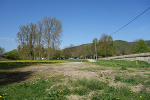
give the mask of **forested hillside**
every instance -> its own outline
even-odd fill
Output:
[[[135,46],[137,42],[138,41],[133,42],[129,42],[121,40],[117,40],[115,41],[114,41],[116,45],[117,49],[117,55],[124,54],[122,55],[128,54],[132,54]],[[150,40],[146,41],[146,42],[150,48]]]
[[[83,44],[78,46],[74,46],[72,45],[63,50],[63,55],[64,53],[65,57],[71,57],[75,58],[73,57],[78,57],[78,55],[82,55],[83,59],[86,55],[94,55],[95,53],[95,48],[93,43],[89,43],[87,44]],[[116,53],[113,55],[121,55],[121,54],[123,55],[132,54],[134,53],[134,49],[137,42],[138,41],[133,42],[129,42],[121,40],[115,40],[114,43],[116,47]],[[146,42],[150,48],[150,40],[146,41]],[[97,49],[98,51],[100,47],[99,46],[101,45],[97,45]],[[98,52],[98,56],[100,56],[99,51]]]

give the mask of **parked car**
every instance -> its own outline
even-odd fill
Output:
[[[75,59],[73,58],[68,58],[71,59]]]

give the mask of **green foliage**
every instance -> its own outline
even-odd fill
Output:
[[[67,59],[66,61],[75,62],[88,62],[88,60],[82,59],[69,59],[71,60]]]
[[[122,55],[120,54],[124,55],[126,54],[130,54],[134,51],[131,50],[133,49],[135,45],[134,44],[136,43],[130,43],[126,41],[119,40],[115,40],[117,41],[114,41],[116,45],[117,49],[116,54],[118,55]],[[133,46],[132,47],[132,45],[133,45]]]
[[[7,61],[8,59],[0,57],[0,61]]]
[[[73,92],[73,94],[77,94],[81,96],[81,95],[85,95],[89,93],[89,89],[87,87],[81,86],[83,87],[79,87],[72,90]]]
[[[15,84],[12,84],[0,87],[0,96],[2,96],[1,100],[18,100],[27,99],[31,100],[35,99],[40,100],[67,100],[66,96],[72,94],[83,96],[84,95],[90,95],[88,94],[92,91],[93,92],[90,98],[92,100],[134,100],[139,100],[143,99],[145,100],[149,100],[149,97],[150,93],[147,93],[146,89],[142,89],[142,90],[138,92],[134,90],[135,91],[129,90],[131,89],[126,86],[117,87],[109,86],[108,87],[108,83],[103,82],[96,79],[90,79],[90,80],[85,78],[74,80],[68,80],[69,84],[65,85],[62,84],[61,79],[60,77],[64,78],[62,77],[64,76],[58,75],[53,76],[58,79],[54,81],[52,77],[45,80],[45,79],[41,77],[41,78],[32,82]],[[116,75],[115,79],[119,81],[125,80],[122,78],[118,76],[118,78]],[[149,81],[145,84],[143,85],[149,85]],[[134,81],[137,78],[133,78]],[[74,86],[70,88],[70,85]],[[57,84],[55,83],[59,83],[59,85]],[[136,77],[139,78],[139,76]]]
[[[59,75],[55,74],[55,76],[50,78],[49,81],[52,82],[62,82],[62,80],[61,79],[66,77],[62,75]]]
[[[147,44],[144,40],[139,40],[136,45],[134,49],[134,53],[141,53],[150,51]]]
[[[0,56],[3,56],[4,52],[5,54],[5,49],[1,47],[0,48]]]
[[[121,67],[120,70],[127,70],[126,67]]]
[[[103,82],[96,79],[91,79],[86,85],[89,89],[94,90],[100,90],[105,89],[103,88],[109,84]]]
[[[20,53],[16,50],[13,50],[6,53],[6,58],[9,59],[16,60],[20,60],[21,58],[21,57]]]
[[[69,86],[62,85],[58,85],[60,86],[55,86],[51,89],[49,95],[48,93],[48,98],[46,99],[51,100],[61,100],[59,99],[63,100],[66,100],[67,98],[66,99],[65,95],[69,95],[71,92],[68,87]]]
[[[121,100],[119,99],[123,100],[127,100],[128,97],[130,100],[133,100],[129,98],[133,97],[132,96],[132,95],[129,90],[131,90],[127,87],[122,87],[114,88],[116,87],[111,87],[107,86],[109,87],[105,87],[104,92],[105,90],[105,93],[101,93],[95,94],[92,95],[91,100],[102,100],[100,99],[105,100]]]
[[[116,77],[115,75],[115,81],[121,81],[119,82],[129,83],[135,85],[140,84],[138,83],[142,83],[144,85],[149,85],[150,79],[150,78],[146,77],[143,77],[139,75],[133,76],[131,76],[121,77],[117,75]]]
[[[81,79],[77,79],[74,83],[74,86],[78,86],[79,85],[84,86],[91,90],[102,90],[105,86],[109,85],[107,83],[100,81],[96,79],[93,79],[89,80],[85,78]]]
[[[46,98],[47,94],[45,89],[48,87],[50,87],[52,84],[48,82],[47,83],[44,79],[40,79],[40,80],[35,81],[37,82],[30,83],[14,84],[1,87],[0,89],[4,95],[6,93],[7,95],[6,100],[13,100],[11,99],[15,100],[13,99],[17,100],[20,100],[25,99],[23,100],[27,99],[31,100],[36,99],[42,99]]]
[[[109,36],[106,34],[102,34],[102,35],[99,41],[98,47],[99,49],[98,48],[98,53],[99,55],[104,57],[105,56],[111,56],[115,54],[116,52],[116,46],[111,36]]]
[[[148,81],[143,83],[143,85],[150,85],[150,80]]]

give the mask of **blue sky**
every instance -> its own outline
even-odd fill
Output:
[[[0,0],[0,47],[4,47],[6,51],[10,51],[17,48],[18,43],[14,41],[17,39],[16,35],[19,30],[19,26],[22,25],[26,25],[29,23],[34,22],[32,23],[37,23],[37,21],[42,20],[45,16],[48,17],[55,17],[60,20],[62,21],[63,27],[63,35],[61,45],[60,47],[62,48],[65,46],[69,46],[70,44],[74,44],[75,46],[92,42],[93,38],[97,38],[100,39],[100,38],[103,33],[107,33],[109,35],[111,34],[126,24],[145,10],[149,7],[150,7],[150,0]],[[130,42],[135,41],[133,40],[139,39],[150,40],[150,9],[141,16],[126,27],[121,30],[113,35],[112,36],[114,40],[124,40]]]

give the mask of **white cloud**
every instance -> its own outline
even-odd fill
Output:
[[[5,37],[0,37],[0,39],[5,40],[14,41],[16,40],[11,38]]]

